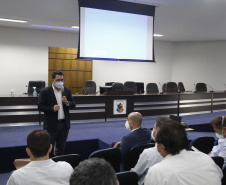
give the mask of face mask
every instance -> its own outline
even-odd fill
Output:
[[[153,134],[154,132],[154,127],[151,133],[151,136],[154,141],[155,141],[155,138]]]
[[[217,133],[216,132],[216,137],[220,139],[224,139],[224,136]]]
[[[63,87],[63,85],[64,83],[60,81],[61,82],[56,82],[55,85],[58,89],[62,89]]]
[[[130,126],[128,121],[126,121],[125,126],[126,129],[129,130],[130,130]]]

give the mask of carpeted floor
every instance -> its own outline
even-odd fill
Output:
[[[121,139],[121,137],[130,132],[125,129],[125,120],[121,121],[113,121],[101,122],[95,123],[97,122],[83,123],[72,123],[68,138],[68,141],[80,140],[93,139],[99,139],[109,144],[113,141],[117,141]],[[0,148],[4,147],[8,147],[26,145],[26,138],[29,133],[35,129],[42,129],[42,126],[36,125],[38,126],[28,126],[0,127]],[[205,125],[200,129],[196,128],[195,132],[202,132],[205,127],[209,124],[211,119],[217,115],[226,114],[226,112],[220,112],[218,113],[205,114],[197,115],[183,116],[182,118],[185,122],[189,124],[190,127],[197,127],[197,125]],[[142,125],[142,127],[148,128],[152,128],[155,122],[155,118],[147,119],[144,118]],[[193,135],[194,134],[189,134],[188,132],[189,138],[193,140]]]
[[[72,123],[68,138],[68,141],[98,139],[110,145],[114,141],[120,141],[123,136],[131,131],[125,129],[125,120],[120,121],[95,122],[83,123]],[[26,145],[26,137],[32,130],[37,129],[42,129],[42,126],[36,125],[38,126],[28,126],[0,127],[0,148],[21,146]],[[189,127],[194,127],[195,131],[188,132],[188,138],[191,140],[200,136],[211,136],[215,137],[215,133],[211,131],[211,127],[206,130],[208,131],[203,132],[207,126],[209,128],[209,123],[211,119],[218,115],[226,115],[226,112],[217,112],[219,113],[204,114],[198,115],[182,116],[182,120],[189,124]],[[151,118],[147,119],[144,118],[142,125],[142,127],[148,128],[152,128],[155,122],[155,118]],[[0,174],[0,185],[6,184],[9,174],[5,173],[6,174]]]

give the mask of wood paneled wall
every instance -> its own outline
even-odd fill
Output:
[[[71,88],[72,94],[79,93],[83,93],[83,90],[84,82],[88,80],[92,80],[92,60],[85,60],[77,59],[77,49],[71,48],[67,48],[49,47],[49,68],[48,73],[49,71],[48,84],[52,84],[52,72],[55,70],[60,70],[64,73],[64,77],[65,81],[64,82],[64,86]]]

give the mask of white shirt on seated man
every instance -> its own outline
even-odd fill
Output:
[[[27,140],[27,144],[26,153],[30,156],[31,162],[25,166],[13,172],[8,181],[6,185],[64,185],[69,185],[69,180],[72,173],[73,169],[69,163],[65,162],[55,162],[49,158],[49,154],[52,150],[52,146],[50,143],[50,135],[44,130],[37,129],[33,131],[28,135]]]
[[[218,156],[223,157],[224,161],[224,163],[222,168],[223,170],[226,166],[226,121],[225,116],[222,116],[220,115],[215,117],[211,120],[210,125],[214,127],[213,128],[216,134],[216,138],[217,137],[219,138],[218,143],[217,145],[213,147],[211,152],[210,155],[211,157]]]
[[[158,129],[156,139],[158,152],[162,155],[163,159],[160,163],[156,164],[149,169],[144,181],[144,185],[221,185],[221,180],[223,176],[222,171],[209,156],[201,152],[188,151],[189,147],[189,143],[187,138],[187,134],[183,126],[172,121],[165,121]]]
[[[140,155],[137,163],[133,169],[130,170],[136,172],[139,178],[138,184],[141,185],[145,184],[144,183],[144,179],[147,173],[149,168],[154,165],[162,161],[163,157],[160,154],[157,149],[157,145],[155,143],[155,146],[144,150]],[[155,139],[157,132],[157,128],[164,122],[168,120],[171,120],[171,118],[167,117],[157,117],[155,122],[154,127],[151,134],[153,140],[155,141]]]

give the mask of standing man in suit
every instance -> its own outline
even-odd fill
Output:
[[[119,148],[121,152],[121,161],[124,167],[126,160],[126,158],[131,148],[132,148],[139,145],[151,142],[151,134],[150,129],[144,128],[141,127],[142,119],[142,115],[138,112],[133,112],[129,114],[127,120],[125,124],[126,129],[131,130],[132,130],[131,132],[122,138],[121,142],[118,142],[113,146]]]
[[[52,74],[52,85],[41,90],[40,95],[39,93],[38,108],[39,110],[44,112],[44,124],[43,128],[48,131],[51,137],[51,144],[56,147],[54,153],[56,155],[63,155],[66,146],[66,142],[68,135],[70,127],[70,123],[69,108],[73,108],[75,107],[75,103],[71,94],[71,92],[69,88],[63,86],[64,80],[64,76],[63,72],[59,71],[54,71]]]

